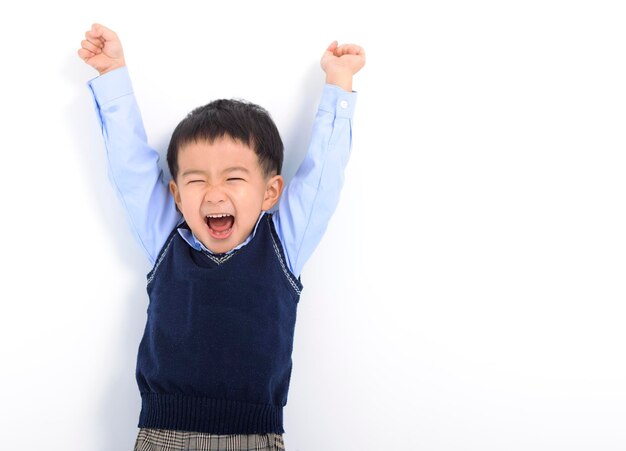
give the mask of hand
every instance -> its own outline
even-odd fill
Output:
[[[121,42],[116,33],[102,25],[96,23],[92,25],[91,29],[85,33],[85,39],[81,43],[82,48],[78,50],[78,56],[82,59],[89,65],[96,69],[101,75],[118,68],[125,66],[124,56]]]
[[[352,76],[356,73],[365,65],[365,52],[363,48],[354,44],[346,44],[338,45],[337,41],[333,41],[326,50],[321,59],[321,66],[326,74],[326,82],[340,87],[347,91],[352,91]]]

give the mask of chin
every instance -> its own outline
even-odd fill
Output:
[[[217,246],[215,246],[209,247],[209,249],[216,254],[224,254],[232,250],[235,246],[221,246],[215,247]]]
[[[212,252],[218,254],[223,254],[228,252],[235,248],[240,243],[230,237],[224,241],[220,241],[210,236],[205,242],[203,242],[204,246]]]

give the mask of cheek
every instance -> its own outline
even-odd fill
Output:
[[[179,191],[180,197],[180,204],[184,209],[188,209],[196,207],[199,201],[203,197],[199,190],[195,189],[191,189],[183,189]]]
[[[247,197],[250,205],[260,209],[264,200],[265,196],[264,187],[258,186],[250,190]]]
[[[257,190],[250,187],[237,190],[237,193],[233,192],[231,198],[239,211],[239,215],[243,215],[253,217],[257,215],[261,210],[263,199],[263,195]]]

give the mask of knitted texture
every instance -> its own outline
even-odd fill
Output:
[[[291,371],[291,357],[297,306],[302,285],[289,271],[270,214],[260,220],[254,239],[226,259],[194,250],[182,239],[176,229],[169,237],[148,277],[147,290],[150,298],[145,332],[139,348],[137,364],[137,380],[142,397],[142,406],[139,427],[181,430],[221,434],[283,433],[282,409],[286,403]]]

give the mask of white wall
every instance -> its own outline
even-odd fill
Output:
[[[75,55],[84,31],[96,20],[108,25],[121,35],[151,144],[164,152],[172,128],[190,109],[217,97],[244,97],[270,109],[288,146],[286,173],[291,176],[302,154],[324,77],[317,62],[328,41],[358,42],[367,49],[368,63],[353,85],[360,93],[355,120],[354,148],[341,203],[324,240],[304,272],[285,438],[289,451],[410,450],[449,451],[464,450],[625,450],[626,442],[626,363],[624,359],[626,301],[626,46],[625,9],[619,1],[498,1],[376,2],[318,0],[314,2],[90,2],[63,0],[56,2],[26,2],[0,7],[1,99],[4,198],[0,334],[0,448],[9,450],[120,451],[133,449],[139,406],[133,368],[146,317],[145,274],[150,268],[133,239],[106,175],[104,152],[85,82],[96,74]]]

